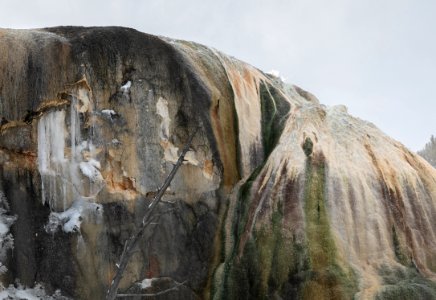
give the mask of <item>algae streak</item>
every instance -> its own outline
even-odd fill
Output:
[[[326,174],[324,156],[321,154],[314,157],[310,156],[307,157],[305,194],[304,201],[305,203],[304,207],[306,219],[306,225],[307,243],[309,258],[310,272],[306,273],[309,275],[302,291],[302,298],[307,299],[351,299],[357,290],[355,279],[351,271],[345,271],[338,263],[336,257],[336,250],[333,238],[330,229],[328,213],[326,207],[325,184]]]

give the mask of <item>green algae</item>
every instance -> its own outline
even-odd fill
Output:
[[[399,262],[404,265],[407,266],[411,264],[410,260],[408,259],[406,253],[405,255],[405,251],[402,246],[399,238],[396,231],[395,226],[392,226],[392,233],[394,250],[395,256],[398,261]]]
[[[239,248],[240,238],[243,233],[247,222],[250,203],[251,189],[253,184],[263,167],[263,165],[256,168],[251,175],[241,187],[238,193],[238,202],[235,208],[235,212],[232,220],[223,221],[222,233],[223,237],[222,239],[223,243],[227,240],[225,226],[226,222],[232,222],[231,231],[233,243],[233,250],[229,257],[226,257],[225,244],[221,245],[222,249],[222,260],[224,264],[222,287],[213,286],[211,290],[218,291],[224,291],[219,299],[234,299],[238,298],[245,299],[250,299],[245,297],[252,294],[250,286],[258,284],[254,282],[258,273],[256,266],[259,264],[255,261],[254,263],[250,263],[251,260],[256,258],[256,248],[250,239],[245,246],[241,260],[237,256],[237,249]],[[228,215],[228,210],[225,215],[226,219]]]
[[[255,235],[255,241],[256,245],[259,250],[259,257],[261,274],[260,275],[260,295],[266,296],[276,291],[280,291],[287,280],[290,271],[293,265],[293,259],[292,244],[283,235],[282,223],[283,217],[281,209],[280,208],[273,213],[271,228],[264,227],[257,231]]]
[[[302,298],[307,299],[351,299],[357,290],[357,284],[354,274],[350,268],[346,269],[337,262],[337,253],[333,237],[331,233],[328,214],[326,209],[325,180],[325,164],[323,156],[315,159],[309,156],[306,165],[306,178],[304,203],[304,210],[306,218],[306,231],[310,270],[310,277],[306,279],[302,292]]]
[[[377,300],[401,300],[436,299],[436,283],[423,277],[415,268],[397,268],[393,269],[386,267],[380,270],[380,275],[383,280],[383,286],[377,294],[375,298]]]
[[[270,293],[280,290],[283,284],[287,281],[289,272],[292,264],[292,251],[287,251],[292,248],[285,246],[286,242],[281,232],[281,217],[274,216],[273,219],[277,218],[272,225],[272,232],[268,229],[264,228],[253,232],[253,237],[248,240],[244,248],[243,254],[239,260],[235,257],[231,264],[228,265],[227,279],[225,285],[226,293],[222,299],[266,299],[270,298]]]
[[[357,290],[357,281],[354,272],[344,263],[339,261],[329,222],[328,212],[326,206],[325,182],[326,174],[324,157],[313,157],[312,152],[307,158],[304,192],[305,238],[296,238],[295,233],[285,234],[283,205],[284,201],[291,201],[278,194],[272,201],[273,205],[264,217],[262,223],[252,227],[247,225],[257,196],[253,188],[253,184],[261,179],[263,166],[257,168],[239,191],[239,200],[232,220],[226,220],[232,222],[231,234],[234,242],[231,254],[222,253],[222,260],[224,264],[222,281],[216,283],[222,286],[214,287],[214,291],[220,290],[218,299],[268,299],[276,297],[281,297],[285,299],[352,299]],[[245,230],[252,230],[245,242],[241,246],[242,237],[248,234]]]
[[[223,291],[221,299],[267,299],[269,291],[278,289],[281,284],[287,280],[291,262],[289,249],[286,245],[286,240],[282,233],[282,226],[283,214],[281,206],[272,215],[271,223],[257,230],[253,229],[250,236],[245,243],[241,255],[237,254],[240,247],[241,238],[245,232],[249,216],[250,206],[253,200],[252,189],[253,184],[258,178],[263,166],[260,166],[254,171],[245,184],[241,186],[239,193],[239,200],[236,208],[236,212],[232,221],[232,230],[235,242],[231,256],[227,258],[224,269]]]
[[[290,110],[290,105],[279,92],[277,88],[270,86],[265,83],[261,83],[259,91],[260,95],[262,117],[261,118],[262,140],[265,157],[266,159],[276,146],[284,128],[284,120]]]

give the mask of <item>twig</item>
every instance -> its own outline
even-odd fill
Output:
[[[177,290],[178,288],[186,283],[186,281],[183,282],[179,283],[178,283],[174,286],[170,288],[156,293],[142,294],[119,294],[115,297],[119,298],[130,297],[136,296],[147,297],[153,297],[165,294],[173,290]]]
[[[153,200],[150,204],[143,218],[141,226],[138,229],[125,243],[124,247],[116,272],[107,292],[106,299],[109,300],[113,300],[116,298],[119,284],[130,259],[134,252],[133,251],[147,227],[162,215],[161,214],[153,215],[153,213],[165,192],[166,191],[178,170],[185,160],[185,155],[189,150],[194,137],[200,127],[196,127],[190,136],[183,149],[176,163],[164,182],[164,183],[159,189]]]

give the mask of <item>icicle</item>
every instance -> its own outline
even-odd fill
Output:
[[[66,210],[76,201],[84,197],[95,196],[101,190],[104,185],[104,181],[100,171],[101,165],[96,159],[97,152],[93,142],[93,137],[95,130],[94,118],[90,117],[91,125],[91,129],[88,139],[82,141],[81,130],[80,114],[91,114],[93,109],[89,91],[85,89],[80,89],[76,91],[77,97],[73,96],[71,103],[69,115],[69,126],[68,131],[66,125],[66,110],[56,110],[48,112],[41,117],[38,124],[38,167],[41,177],[42,200],[43,204],[48,203],[54,211]],[[71,153],[66,158],[65,153]],[[68,147],[72,151],[65,151]],[[84,180],[86,176],[90,181]],[[70,142],[66,143],[69,138]]]
[[[47,199],[50,205],[52,205],[56,196],[56,188],[59,180],[58,176],[62,176],[66,161],[64,156],[65,146],[65,111],[53,111],[41,117],[38,124],[38,169],[41,175],[42,185],[42,201],[44,205]]]

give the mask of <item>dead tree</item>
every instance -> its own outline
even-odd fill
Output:
[[[166,191],[178,170],[185,160],[184,159],[186,154],[189,150],[193,139],[199,128],[197,127],[189,137],[176,163],[171,171],[168,175],[163,184],[158,190],[156,194],[145,213],[140,226],[132,236],[125,242],[123,251],[118,264],[116,264],[117,270],[107,292],[106,299],[109,300],[114,300],[117,296],[119,284],[130,259],[135,252],[135,248],[149,225],[156,221],[162,214],[154,214],[155,210],[165,192]],[[178,284],[177,286],[158,293],[161,294],[168,292],[179,286]]]

